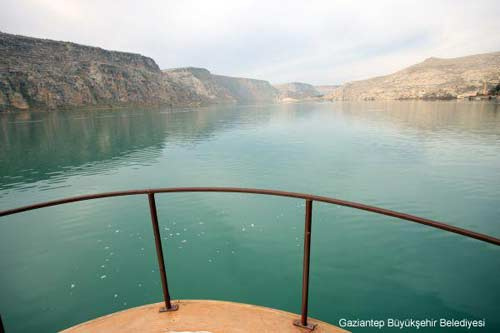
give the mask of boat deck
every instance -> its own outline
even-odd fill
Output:
[[[259,306],[221,301],[195,300],[183,300],[173,302],[179,306],[179,310],[170,312],[158,312],[164,304],[160,303],[146,305],[118,312],[89,321],[62,331],[66,333],[86,333],[90,332],[123,333],[139,332],[178,333],[235,333],[260,332],[305,333],[311,331],[293,325],[293,321],[299,318],[299,315],[279,310]],[[324,322],[309,318],[308,322],[317,324],[313,333],[334,333],[349,332]]]

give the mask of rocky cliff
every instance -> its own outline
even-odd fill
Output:
[[[218,85],[213,75],[208,70],[201,68],[187,67],[185,68],[180,68],[164,70],[163,73],[163,77],[166,84],[183,87],[185,92],[193,102],[200,105],[215,104],[237,103],[236,99],[231,95],[229,91]]]
[[[228,91],[238,103],[246,104],[253,103],[270,103],[277,102],[278,91],[267,81],[261,80],[217,75],[213,75],[215,82],[223,89]]]
[[[277,91],[266,81],[215,75],[204,69],[188,68],[162,71],[152,59],[141,55],[107,50],[71,43],[13,35],[0,32],[0,111],[21,110],[45,110],[82,107],[145,105],[158,105],[185,106],[221,103],[256,103],[276,101]]]
[[[451,99],[486,93],[500,82],[500,52],[482,54],[450,59],[430,58],[420,63],[389,75],[377,77],[371,79],[351,82],[343,85],[331,93],[327,98],[339,100],[405,99]]]
[[[282,101],[288,101],[303,100],[307,99],[316,98],[322,95],[314,86],[306,83],[295,82],[288,83],[275,85],[275,87],[279,92],[279,99]]]
[[[314,87],[321,95],[326,96],[331,95],[334,91],[340,87],[340,85],[320,85],[318,86],[314,86]]]
[[[182,103],[182,96],[178,96],[172,88],[164,84],[161,72],[156,63],[150,58],[135,54],[111,51],[71,43],[40,39],[0,33],[0,110],[52,109],[85,106],[175,103]]]
[[[165,80],[184,87],[188,91],[190,96],[201,104],[216,104],[239,103],[243,104],[256,103],[271,103],[277,101],[278,91],[267,81],[218,75],[212,74],[208,70],[201,68],[186,67],[182,68],[166,70],[163,71]]]

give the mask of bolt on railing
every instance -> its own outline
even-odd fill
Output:
[[[178,310],[178,305],[172,304],[168,287],[167,278],[155,198],[155,193],[196,192],[220,192],[260,194],[305,199],[304,248],[302,278],[302,293],[301,316],[299,320],[294,321],[294,325],[311,330],[317,325],[308,322],[309,269],[310,265],[311,232],[312,224],[312,205],[315,201],[344,206],[398,218],[440,229],[496,245],[500,245],[500,239],[487,235],[435,221],[411,215],[381,208],[343,200],[321,196],[292,192],[262,189],[211,187],[186,187],[182,188],[164,188],[111,192],[80,196],[45,202],[2,211],[0,211],[0,217],[41,208],[81,201],[102,198],[146,194],[148,198],[156,249],[165,307],[160,308],[160,312]],[[0,315],[0,333],[4,332]]]

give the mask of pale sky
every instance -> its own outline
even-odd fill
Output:
[[[408,1],[343,1],[337,0],[315,1],[291,1],[153,0],[134,1],[130,0],[0,0],[0,31],[22,35],[68,41],[115,50],[139,53],[153,58],[162,69],[187,66],[204,67],[213,73],[264,79],[276,83],[295,81],[317,84],[335,84],[390,73],[430,57],[454,57],[500,50],[500,0]]]

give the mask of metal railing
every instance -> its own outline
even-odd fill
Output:
[[[147,195],[149,203],[150,212],[154,235],[157,255],[165,306],[159,311],[174,311],[178,309],[177,304],[172,304],[168,286],[164,259],[155,199],[156,193],[203,192],[221,192],[257,194],[296,198],[305,200],[304,252],[303,256],[301,316],[299,320],[294,321],[294,325],[313,330],[316,325],[308,322],[308,298],[312,216],[313,201],[321,202],[353,208],[393,217],[440,229],[496,245],[500,245],[500,239],[487,235],[428,219],[364,204],[327,197],[308,194],[275,190],[246,188],[216,187],[180,187],[176,188],[161,188],[110,192],[79,196],[35,204],[7,210],[0,211],[0,217],[19,213],[36,209],[69,203],[101,198],[137,195]]]

